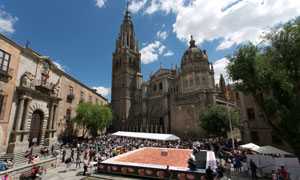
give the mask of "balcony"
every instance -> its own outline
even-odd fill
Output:
[[[67,102],[72,103],[72,102],[74,99],[74,94],[68,94],[67,97]]]
[[[8,81],[8,80],[12,79],[14,71],[14,69],[10,68],[8,68],[7,71],[0,70],[0,74],[1,80],[3,78]]]
[[[50,93],[53,89],[55,85],[55,84],[47,82],[40,80],[35,80],[34,83],[34,85],[36,89],[37,90],[43,93],[50,94]]]

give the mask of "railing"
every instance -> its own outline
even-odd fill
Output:
[[[72,100],[74,99],[74,94],[68,94],[67,99]]]
[[[37,87],[41,87],[49,90],[53,90],[53,89],[55,85],[55,84],[40,80],[35,80],[34,82],[34,86]]]
[[[7,71],[0,70],[0,74],[7,77],[11,79],[13,77],[14,69],[8,67]]]

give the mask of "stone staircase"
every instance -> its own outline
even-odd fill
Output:
[[[12,158],[14,159],[15,163],[15,167],[18,166],[23,165],[28,163],[29,159],[24,157],[25,151],[24,152],[14,153],[7,153],[1,156],[0,158],[0,162],[3,162],[5,159],[10,160]],[[34,148],[33,147],[33,152],[34,156],[37,153],[41,160],[42,159],[46,159],[46,157],[40,153],[40,151],[42,147],[43,146],[39,146]],[[29,148],[28,150],[30,150]]]

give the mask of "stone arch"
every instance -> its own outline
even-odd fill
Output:
[[[156,103],[156,105],[153,105],[150,112],[150,122],[149,124],[153,126],[153,129],[157,124],[158,128],[160,126],[165,126],[165,125],[167,118],[164,116],[166,115],[165,110],[160,103]]]
[[[30,130],[32,118],[33,113],[37,111],[40,111],[43,115],[43,119],[41,129],[40,139],[40,144],[44,144],[45,135],[47,126],[49,121],[49,110],[46,103],[34,102],[33,102],[29,108],[28,119],[26,127],[27,130]]]

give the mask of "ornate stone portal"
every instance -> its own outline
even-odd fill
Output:
[[[34,78],[36,78],[29,72],[25,72],[21,77],[20,85],[17,89],[17,107],[14,125],[13,130],[10,137],[10,141],[8,149],[8,152],[13,153],[24,151],[24,149],[28,149],[29,146],[34,145],[33,142],[36,137],[37,140],[36,145],[49,145],[53,144],[56,140],[56,122],[58,111],[58,103],[62,99],[58,98],[59,92],[59,85],[54,85],[50,93],[44,93],[38,90],[37,90]]]

